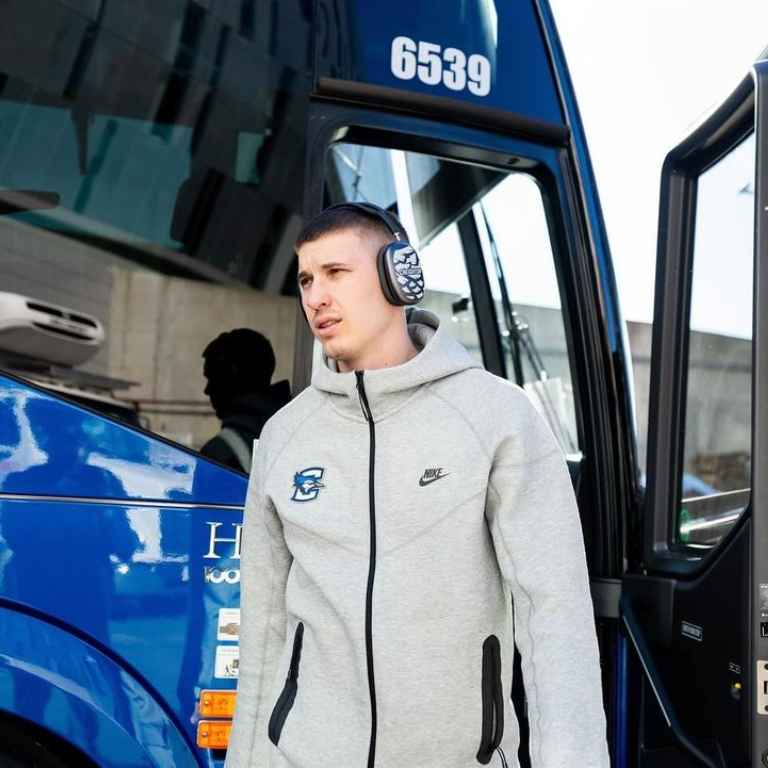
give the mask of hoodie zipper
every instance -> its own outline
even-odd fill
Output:
[[[369,427],[369,500],[370,544],[369,567],[366,598],[366,613],[365,624],[367,669],[371,709],[371,732],[369,745],[368,768],[374,768],[377,728],[377,717],[374,670],[373,664],[372,621],[372,601],[376,559],[376,525],[374,487],[375,444],[375,430],[374,423],[365,391],[363,378],[364,371],[356,371],[357,389],[362,410]]]

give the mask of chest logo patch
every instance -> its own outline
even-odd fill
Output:
[[[321,482],[325,469],[322,467],[310,467],[294,473],[293,484],[293,494],[291,498],[293,501],[306,502],[316,499],[321,489],[326,486]]]
[[[423,475],[419,481],[419,485],[423,487],[443,478],[448,476],[450,473],[445,472],[441,466],[440,468],[429,468],[425,470]]]

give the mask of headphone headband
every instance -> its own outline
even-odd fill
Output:
[[[365,213],[377,219],[385,224],[396,241],[410,242],[404,230],[395,217],[387,210],[375,204],[363,202],[344,202],[327,207],[324,211],[344,209],[353,210]]]

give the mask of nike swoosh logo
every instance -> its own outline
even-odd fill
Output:
[[[450,475],[450,473],[445,473],[426,480],[422,477],[419,481],[419,485],[423,487],[428,485],[434,482]]]

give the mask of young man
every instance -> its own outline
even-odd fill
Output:
[[[319,346],[314,361],[312,385],[266,424],[254,462],[246,506],[241,575],[241,660],[238,701],[226,768],[461,768],[516,765],[519,733],[510,697],[514,642],[519,647],[527,697],[532,768],[609,768],[598,653],[579,517],[564,457],[549,429],[520,388],[481,369],[429,312],[403,309],[420,291],[401,291],[391,277],[392,258],[408,252],[401,224],[380,208],[346,205],[325,210],[305,227],[296,244],[302,305]],[[408,255],[404,279],[418,281],[418,264]]]

